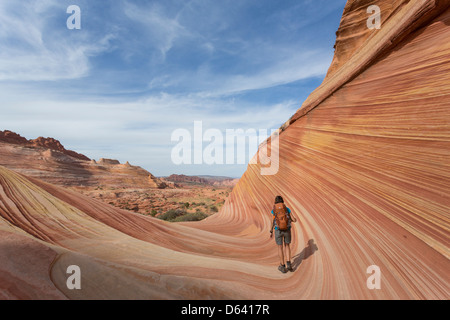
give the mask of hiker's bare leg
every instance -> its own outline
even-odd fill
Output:
[[[285,244],[285,248],[286,254],[285,253],[286,258],[286,261],[291,261],[291,253],[290,244]]]
[[[280,260],[280,264],[282,265],[286,264],[284,262],[284,252],[283,245],[278,245],[278,252]]]

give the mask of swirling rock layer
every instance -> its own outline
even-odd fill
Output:
[[[269,228],[270,220],[266,217],[276,195],[283,195],[289,207],[300,216],[301,222],[294,231],[299,253],[311,238],[319,250],[300,266],[295,278],[299,287],[295,297],[326,298],[449,298],[450,186],[450,10],[444,9],[438,17],[404,36],[397,45],[386,48],[376,60],[370,60],[370,67],[358,69],[356,62],[366,59],[363,51],[355,53],[347,64],[337,65],[325,81],[284,128],[279,140],[279,172],[273,176],[261,176],[261,166],[251,165],[235,189],[221,215],[227,225],[239,219],[244,224],[254,222],[262,234]],[[371,265],[380,266],[383,276],[383,289],[371,293],[364,284],[366,268]],[[351,80],[338,87],[339,75],[347,75]],[[390,17],[391,21],[401,20],[396,13]],[[417,1],[402,7],[409,10]],[[366,48],[367,43],[363,42],[359,47]],[[308,279],[308,283],[302,283],[300,279]],[[431,2],[426,2],[420,12]],[[388,20],[381,31],[390,24]],[[444,8],[442,1],[438,7]]]

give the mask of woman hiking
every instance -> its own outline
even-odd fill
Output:
[[[291,252],[290,248],[291,238],[291,222],[298,222],[295,216],[288,207],[284,204],[284,200],[281,196],[277,196],[275,199],[274,209],[271,212],[273,216],[273,220],[272,227],[270,233],[270,237],[273,238],[273,229],[275,229],[275,240],[278,247],[278,252],[280,260],[280,265],[278,268],[278,270],[285,274],[288,271],[293,271],[291,263]],[[286,258],[286,264],[284,263]]]

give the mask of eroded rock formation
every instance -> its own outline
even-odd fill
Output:
[[[70,150],[66,150],[62,144],[57,140],[53,138],[46,138],[40,137],[36,139],[28,140],[18,134],[8,130],[0,131],[0,142],[4,142],[18,145],[22,146],[33,147],[40,147],[51,150],[57,151],[74,158],[80,160],[89,161],[90,159],[84,155],[75,152]]]
[[[348,1],[338,34],[335,59],[325,81],[305,102],[295,115],[283,126],[279,141],[279,172],[273,176],[262,176],[260,165],[250,165],[233,192],[221,213],[209,221],[217,219],[225,225],[242,225],[241,232],[247,232],[244,227],[252,221],[255,226],[251,234],[264,233],[271,224],[267,214],[276,195],[283,195],[288,204],[300,217],[301,222],[296,228],[297,253],[301,253],[311,239],[317,244],[318,251],[301,264],[299,273],[293,277],[301,288],[297,297],[322,298],[366,298],[370,297],[401,298],[449,298],[450,256],[450,15],[449,1],[370,1],[383,7],[389,4],[387,14],[383,11],[383,27],[378,31],[368,31],[363,20],[368,1]],[[377,292],[369,292],[363,283],[366,268],[373,264],[378,265],[383,273],[384,289]],[[308,285],[299,280],[309,278]]]
[[[155,188],[168,187],[165,183],[141,167],[131,165],[127,162],[123,165],[117,160],[102,158],[96,161],[76,152],[67,149],[57,140],[53,138],[38,138],[30,141],[12,131],[0,131],[0,165],[32,177],[39,178],[51,183],[64,186],[88,186],[92,187],[104,185],[122,188]]]

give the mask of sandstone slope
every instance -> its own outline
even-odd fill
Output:
[[[261,165],[251,165],[240,180],[220,214],[210,219],[209,224],[216,220],[226,225],[255,225],[251,233],[264,235],[270,224],[268,212],[276,195],[283,195],[288,205],[301,219],[295,230],[296,254],[300,256],[311,239],[319,250],[300,265],[300,270],[293,277],[298,285],[296,298],[367,298],[373,296],[388,298],[450,298],[450,65],[450,1],[348,1],[338,34],[335,59],[326,80],[305,102],[302,107],[283,127],[279,139],[279,172],[273,176],[261,176]],[[369,4],[379,4],[383,8],[389,4],[390,9],[384,16],[382,29],[369,31],[363,18],[368,16],[365,10]],[[371,293],[365,285],[366,271],[369,265],[379,265],[383,274],[382,289]],[[204,230],[214,230],[205,223]],[[228,233],[237,232],[230,226]]]

